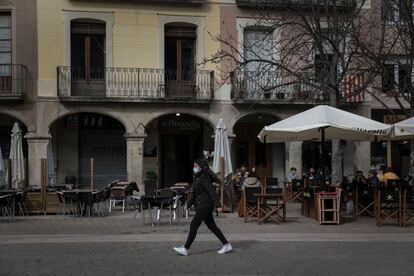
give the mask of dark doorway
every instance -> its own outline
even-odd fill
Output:
[[[258,134],[264,126],[269,125],[277,121],[277,118],[266,114],[253,114],[241,118],[234,127],[234,131],[236,135],[235,144],[235,162],[236,168],[244,166],[250,169],[254,167],[258,175],[262,180],[266,176],[272,175],[272,144],[265,144],[260,142],[257,137]]]
[[[161,140],[162,138],[162,144],[163,152],[162,150],[163,168],[163,174],[165,186],[170,186],[175,183],[180,182],[192,182],[192,159],[193,159],[190,155],[190,139],[189,135],[181,134],[163,134]]]
[[[192,173],[193,161],[203,156],[203,150],[213,150],[205,147],[208,143],[205,140],[210,138],[213,133],[213,129],[206,124],[203,120],[193,116],[182,114],[180,116],[172,115],[165,116],[158,120],[159,142],[159,162],[160,187],[168,187],[173,184],[179,182],[192,182],[193,172]]]
[[[76,20],[71,22],[71,64],[72,86],[72,95],[105,95],[105,24],[98,20],[86,19],[81,20]]]
[[[195,57],[196,35],[196,26],[188,23],[170,23],[165,26],[165,66],[166,96],[169,97],[178,97],[182,98],[195,97],[195,89],[196,85],[195,78]]]

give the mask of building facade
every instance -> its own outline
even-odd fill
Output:
[[[0,2],[0,115],[0,147],[3,158],[7,160],[10,154],[10,143],[11,131],[16,121],[25,134],[32,134],[36,133],[36,109],[37,87],[37,50],[36,1],[12,0],[14,1],[4,0]],[[29,156],[29,145],[32,141],[29,137],[23,141],[23,149],[25,157]],[[0,186],[4,186],[5,175],[0,176]],[[9,164],[5,161],[5,170]]]
[[[12,43],[20,43],[11,49],[22,52],[16,58],[11,51],[11,64],[26,64],[28,77],[24,99],[0,97],[1,116],[8,118],[7,131],[14,120],[19,120],[25,129],[27,146],[29,186],[38,186],[40,182],[40,159],[47,157],[50,142],[54,161],[52,181],[57,184],[72,181],[85,186],[91,182],[91,174],[96,187],[105,185],[116,179],[136,181],[142,191],[154,189],[153,184],[145,181],[149,175],[156,175],[159,188],[178,182],[192,182],[192,160],[202,156],[203,151],[212,151],[214,146],[214,129],[219,119],[223,118],[227,128],[232,149],[234,167],[255,167],[260,175],[271,175],[283,180],[290,166],[297,167],[300,172],[311,165],[317,166],[318,142],[297,142],[273,144],[261,144],[256,137],[262,127],[283,119],[321,103],[327,103],[323,97],[308,98],[304,87],[289,87],[281,92],[274,90],[270,93],[245,80],[237,70],[228,78],[221,76],[225,62],[217,64],[202,62],[216,53],[224,46],[212,37],[216,34],[230,35],[241,42],[260,37],[260,32],[251,27],[257,18],[257,9],[234,0],[120,1],[40,0],[35,1],[13,1],[14,7],[4,6],[11,13]],[[370,144],[366,142],[347,142],[342,146],[346,157],[343,161],[344,173],[351,174],[357,169],[368,170],[370,163]],[[363,103],[344,105],[345,109],[370,117],[371,104],[368,96]],[[19,16],[31,22],[24,25]],[[253,64],[247,71],[255,71]],[[23,25],[26,31],[18,31]],[[26,8],[16,9],[19,4]],[[35,11],[29,15],[22,12]]]

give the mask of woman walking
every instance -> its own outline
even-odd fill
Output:
[[[223,244],[222,248],[218,252],[219,254],[223,254],[232,250],[232,246],[226,239],[220,229],[216,225],[212,214],[215,208],[218,212],[222,212],[222,206],[221,208],[213,183],[214,182],[220,183],[217,177],[209,168],[205,159],[199,159],[194,162],[193,173],[194,171],[194,179],[192,189],[192,196],[187,205],[187,209],[194,203],[196,213],[190,225],[190,231],[185,245],[180,247],[174,247],[173,249],[178,253],[184,256],[188,256],[188,251],[196,236],[199,227],[203,221],[207,226],[217,237]]]

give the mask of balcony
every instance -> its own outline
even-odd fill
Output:
[[[304,8],[312,6],[319,6],[324,7],[335,6],[341,8],[352,9],[356,7],[356,0],[236,0],[237,7],[252,8],[276,8],[291,7],[289,8],[299,7]]]
[[[206,3],[206,0],[128,0],[133,4],[141,4],[142,2],[151,4],[152,3],[160,3],[167,4],[165,3],[180,4],[202,4]],[[81,0],[84,2],[92,2],[92,0]],[[107,0],[102,0],[102,2],[107,2]],[[75,0],[78,1],[80,0]],[[97,0],[93,0],[95,1]]]
[[[214,71],[209,71],[201,70],[180,72],[171,70],[143,68],[118,68],[114,67],[100,68],[84,68],[65,66],[57,67],[57,77],[58,95],[62,101],[81,101],[146,102],[186,102],[209,103],[214,97]]]
[[[328,96],[314,86],[300,82],[296,77],[287,75],[282,76],[273,72],[249,72],[235,71],[230,75],[230,79],[232,86],[232,100],[236,103],[249,103],[253,102],[266,103],[307,103],[328,101]]]
[[[27,80],[28,74],[27,69],[24,65],[18,64],[2,64],[0,67],[0,100],[18,100],[23,99],[26,94],[27,84]]]

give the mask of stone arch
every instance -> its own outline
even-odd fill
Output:
[[[201,119],[205,121],[214,129],[215,129],[215,125],[207,115],[201,115],[199,112],[198,114],[195,112],[190,111],[186,110],[188,111],[182,111],[184,112],[178,111],[176,112],[168,111],[160,113],[155,116],[152,117],[143,124],[147,127],[151,122],[152,122],[156,120],[165,116],[170,115],[176,113],[184,114],[193,116]]]
[[[94,113],[107,116],[117,120],[118,121],[124,126],[126,133],[132,132],[134,129],[134,125],[132,121],[126,116],[122,113],[118,112],[114,112],[106,110],[102,110],[102,108],[93,108],[87,107],[89,108],[81,108],[74,110],[69,110],[55,117],[49,122],[48,122],[44,125],[47,127],[47,131],[44,133],[47,133],[51,126],[58,121],[63,118],[67,116],[76,114],[85,113]]]
[[[34,132],[36,129],[34,125],[23,116],[23,114],[17,112],[1,111],[0,114],[0,116],[3,115],[10,117],[19,121],[23,124],[24,124],[27,129],[28,132]]]
[[[255,112],[250,112],[242,114],[236,117],[234,117],[234,120],[231,120],[231,129],[233,132],[234,134],[234,128],[238,122],[239,122],[243,119],[249,116],[260,115],[264,115],[276,118],[277,119],[275,122],[279,121],[282,119],[278,115],[272,112],[268,112],[264,111],[265,112],[257,111],[253,111]],[[230,129],[230,125],[228,128]]]

